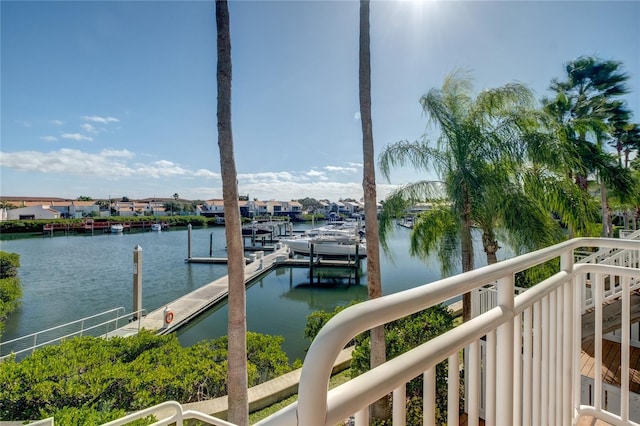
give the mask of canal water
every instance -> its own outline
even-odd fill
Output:
[[[143,308],[150,312],[226,274],[226,265],[186,264],[188,232],[184,230],[173,230],[166,232],[127,233],[115,235],[109,234],[90,236],[61,236],[0,241],[0,250],[20,254],[19,276],[23,289],[22,305],[6,322],[2,340],[5,341],[121,306],[130,312],[132,308],[133,250],[138,244],[142,249]],[[304,268],[280,267],[253,283],[247,292],[247,323],[250,331],[284,336],[283,348],[291,360],[302,359],[309,342],[304,339],[305,317],[315,310],[332,310],[353,300],[363,300],[367,298],[366,275],[362,277],[359,285],[342,278],[337,271],[326,271],[325,285],[309,287],[309,271]],[[391,257],[381,251],[381,269],[383,292],[389,294],[440,279],[440,267],[435,257],[419,260],[409,256],[409,230],[398,226],[390,241]],[[223,305],[209,311],[178,332],[179,341],[186,346],[205,339],[226,335],[227,307]],[[192,257],[206,257],[212,249],[212,257],[226,257],[223,226],[192,230]],[[476,253],[479,265],[483,262],[483,253]],[[309,226],[301,225],[294,229],[301,230]]]

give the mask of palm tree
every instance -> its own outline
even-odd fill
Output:
[[[231,423],[243,426],[249,424],[248,413],[248,390],[246,344],[246,307],[244,277],[244,260],[240,213],[238,200],[237,175],[234,156],[231,116],[231,88],[232,70],[228,4],[226,0],[217,0],[216,5],[217,45],[217,77],[218,97],[217,102],[218,136],[223,192],[225,220],[225,230],[228,259],[228,276],[229,282],[228,305],[228,416]]]
[[[494,230],[498,224],[517,230],[525,230],[529,224],[517,221],[511,214],[528,211],[521,221],[535,216],[537,223],[534,229],[542,231],[547,222],[534,201],[525,196],[513,174],[526,154],[526,145],[522,136],[533,104],[532,94],[524,85],[514,83],[481,92],[474,100],[471,95],[472,87],[469,79],[458,71],[445,77],[442,88],[431,90],[421,98],[420,103],[430,122],[439,128],[440,134],[435,147],[425,138],[416,142],[401,141],[387,146],[380,155],[379,164],[383,174],[389,179],[391,167],[413,165],[416,169],[437,174],[439,181],[421,181],[405,185],[392,193],[385,203],[381,220],[381,236],[383,243],[391,225],[390,216],[396,209],[414,201],[427,199],[439,200],[432,211],[421,216],[414,225],[411,247],[412,255],[426,255],[436,250],[446,273],[452,267],[455,256],[460,259],[463,273],[473,269],[472,225],[482,224],[487,255],[492,257],[497,247]],[[470,293],[463,296],[463,320],[469,320],[471,315]],[[527,202],[535,203],[536,211],[527,210]]]
[[[629,92],[624,82],[629,79],[627,74],[620,72],[621,63],[614,61],[606,61],[593,57],[581,57],[568,63],[565,68],[567,75],[565,80],[553,79],[550,88],[557,93],[553,100],[543,100],[547,112],[555,119],[558,133],[567,143],[564,154],[574,159],[567,162],[566,173],[574,178],[577,185],[584,191],[588,190],[587,177],[592,174],[598,178],[601,201],[602,223],[602,236],[612,236],[611,215],[607,200],[608,187],[612,189],[623,198],[631,196],[632,182],[631,174],[621,166],[614,156],[605,151],[604,143],[615,130],[616,123],[627,120],[628,114],[624,103],[616,98]]]
[[[371,87],[369,14],[370,4],[369,0],[361,0],[360,5],[359,60],[359,90],[361,122],[363,135],[363,186],[365,210],[365,229],[367,244],[367,271],[368,293],[369,300],[382,296],[380,265],[375,172],[374,146],[373,141],[371,109]],[[371,330],[370,367],[374,368],[384,363],[386,359],[384,325]],[[372,405],[372,417],[378,419],[390,419],[390,406],[387,398],[383,398],[376,403]]]

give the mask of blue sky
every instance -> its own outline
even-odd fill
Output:
[[[1,1],[0,145],[0,194],[4,196],[113,197],[170,197],[175,193],[186,199],[221,198],[221,188],[216,115],[216,87],[215,4],[211,1]],[[358,111],[358,1],[231,1],[230,8],[233,69],[233,132],[240,193],[257,199],[358,198],[362,197],[362,139]],[[534,2],[372,1],[371,30],[373,126],[376,155],[390,142],[418,139],[428,129],[417,99],[431,88],[440,86],[445,75],[457,69],[470,70],[476,90],[518,81],[530,86],[538,99],[550,94],[547,89],[552,78],[563,78],[563,64],[583,54],[621,61],[631,78],[628,84],[633,93],[626,98],[636,121],[640,121],[640,1],[538,1]],[[377,175],[379,199],[395,186],[419,178],[410,170],[397,170],[389,183]]]

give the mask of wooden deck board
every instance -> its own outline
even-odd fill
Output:
[[[602,323],[603,335],[614,331],[620,328],[622,311],[621,306],[621,300],[617,300],[604,306],[603,307]],[[583,342],[594,338],[595,332],[595,310],[582,316],[582,336]],[[632,294],[630,298],[630,325],[640,321],[640,294]]]
[[[603,382],[616,386],[621,386],[621,352],[619,343],[603,339],[602,348],[603,364],[602,368]],[[640,393],[640,348],[630,347],[629,366],[629,388],[631,392]],[[580,362],[581,368],[581,375],[595,379],[595,362],[594,358],[595,350],[595,346],[593,340],[590,342],[584,342],[582,350]]]

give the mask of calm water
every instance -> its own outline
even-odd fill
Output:
[[[1,241],[0,250],[21,254],[19,274],[23,288],[22,307],[6,321],[4,341],[121,306],[125,307],[128,312],[132,311],[133,249],[139,244],[143,251],[143,307],[149,312],[226,274],[226,265],[186,264],[188,231],[173,230],[168,232],[86,236],[62,236]],[[304,339],[306,316],[317,309],[331,310],[352,300],[367,298],[366,276],[362,277],[360,285],[346,285],[338,278],[332,280],[337,286],[308,287],[308,270],[301,268],[278,268],[254,283],[247,292],[247,315],[248,329],[257,332],[281,335],[285,338],[283,347],[291,359],[302,358],[309,343]],[[435,258],[422,261],[408,256],[409,230],[398,227],[390,243],[393,260],[381,252],[381,271],[384,294],[389,294],[440,279],[440,268]],[[226,334],[227,307],[224,305],[208,312],[178,332],[179,340],[186,346],[207,338],[214,338]],[[211,237],[214,257],[226,257],[223,227],[192,230],[192,257],[208,256]],[[477,254],[479,265],[484,260]]]

